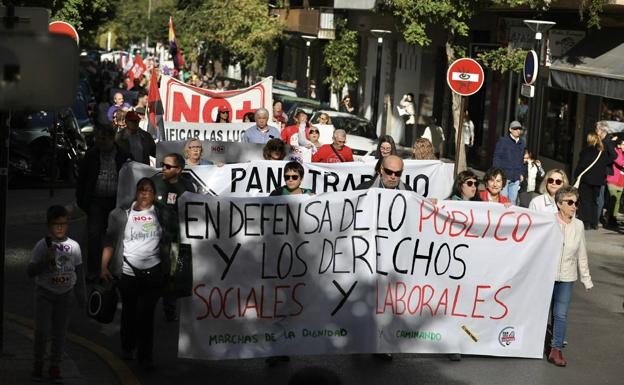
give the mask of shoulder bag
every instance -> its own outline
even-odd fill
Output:
[[[601,151],[600,150],[595,160],[584,170],[579,175],[576,180],[573,186],[578,189],[579,188],[582,176],[590,169],[591,169],[598,160],[603,152]]]

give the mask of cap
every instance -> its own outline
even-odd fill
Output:
[[[518,128],[523,128],[522,124],[518,121],[512,121],[510,124],[509,128],[511,129]]]
[[[221,105],[223,106],[219,106],[218,111],[219,112],[229,112],[229,108],[227,106]]]
[[[146,110],[145,107],[138,107],[133,110],[139,114],[144,115],[146,114]]]
[[[133,111],[128,111],[126,115],[126,120],[129,121],[135,121],[137,122],[141,120],[141,119],[137,112]]]

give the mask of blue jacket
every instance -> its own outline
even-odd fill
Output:
[[[510,134],[507,135],[499,139],[496,145],[493,158],[493,166],[502,169],[508,181],[518,181],[523,171],[523,159],[525,147],[525,142],[520,138],[517,143],[512,139]]]

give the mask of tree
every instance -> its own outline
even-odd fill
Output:
[[[330,86],[332,93],[339,92],[347,84],[359,82],[359,72],[356,63],[358,51],[358,31],[346,29],[346,20],[342,20],[336,23],[336,39],[329,42],[324,49],[324,59],[325,65],[329,68],[330,74],[325,78],[324,82]]]
[[[204,1],[192,0],[180,0],[176,16],[176,32],[180,39],[182,47],[187,47],[185,54],[192,58],[196,52],[189,52],[191,47],[196,47],[201,43],[211,59],[220,61],[225,64],[239,62],[248,69],[259,70],[264,67],[269,50],[276,48],[284,27],[278,18],[269,15],[268,0],[239,0],[235,1],[209,0]]]

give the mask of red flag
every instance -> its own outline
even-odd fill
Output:
[[[164,125],[162,116],[164,112],[159,92],[158,81],[158,68],[152,68],[148,96],[148,115],[149,119],[148,130],[152,135],[158,139],[163,140],[164,138]]]
[[[142,58],[139,54],[136,54],[133,65],[128,72],[129,81],[128,86],[128,90],[134,86],[134,79],[138,79],[147,71],[147,67]]]

